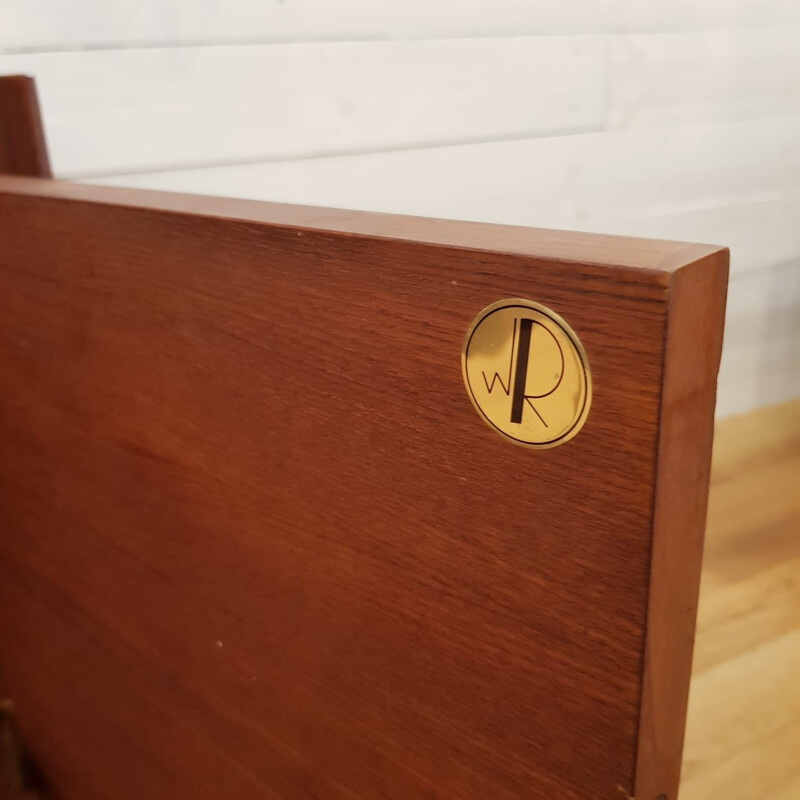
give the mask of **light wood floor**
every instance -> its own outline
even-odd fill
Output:
[[[800,400],[722,421],[717,427],[704,565],[680,800],[800,800]]]

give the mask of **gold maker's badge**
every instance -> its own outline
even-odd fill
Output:
[[[562,318],[542,305],[524,299],[507,299],[489,305],[478,314],[467,332],[462,353],[463,376],[469,396],[475,408],[486,423],[504,437],[518,444],[532,448],[551,448],[564,443],[576,435],[586,421],[591,403],[591,375],[586,354],[576,334]]]

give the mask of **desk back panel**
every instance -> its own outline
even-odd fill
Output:
[[[441,799],[648,800],[676,798],[691,655],[728,256],[719,248],[81,186],[6,176],[0,183],[0,681],[15,708],[22,739],[54,797],[78,800],[163,798],[313,800]],[[509,296],[537,301],[561,315],[581,339],[591,368],[595,394],[586,424],[574,439],[552,450],[529,450],[504,440],[482,422],[466,394],[460,363],[464,334],[481,308]]]

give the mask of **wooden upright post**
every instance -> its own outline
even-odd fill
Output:
[[[34,79],[27,76],[17,75],[0,77],[0,174],[47,178],[52,176]]]

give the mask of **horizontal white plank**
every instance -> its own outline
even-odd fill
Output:
[[[800,6],[793,0],[647,0],[622,0],[614,9],[617,32],[633,33],[646,32],[682,32],[700,29],[715,30],[736,28],[751,29],[758,26],[795,23],[800,22]]]
[[[800,397],[800,332],[796,332],[793,337],[785,337],[779,340],[763,341],[756,337],[745,346],[723,352],[723,358],[718,381],[716,416],[721,418],[750,411],[762,407],[780,403]]]
[[[615,221],[611,224],[596,226],[606,232],[623,232],[631,235],[693,241],[708,241],[728,246],[731,251],[731,272],[736,275],[745,274],[770,266],[780,265],[800,258],[800,193],[763,200],[754,200],[712,208],[700,209],[645,218]]]
[[[220,2],[197,0],[0,0],[0,48],[57,49],[186,43],[319,40],[334,39],[406,39],[587,33],[666,32],[800,22],[800,8],[795,0],[621,0],[565,0],[558,2],[523,0],[297,0],[227,0]]]
[[[785,26],[699,33],[638,35],[610,38],[611,61],[609,103],[609,125],[615,129],[672,125],[694,125],[706,122],[720,122],[800,113],[800,26]]]
[[[110,178],[105,183],[329,206],[494,222],[639,235],[726,244],[732,247],[734,271],[744,271],[789,260],[800,251],[800,117],[670,129],[602,133],[389,153],[372,154]]]
[[[742,346],[756,338],[766,341],[796,337],[800,349],[800,254],[793,259],[773,266],[766,266],[748,273],[733,275],[729,284],[725,336],[725,348],[733,350]]]
[[[276,45],[63,53],[0,56],[0,73],[27,73],[37,78],[54,167],[58,176],[70,176],[324,154],[331,152],[394,149],[455,142],[514,138],[600,128],[604,119],[604,54],[602,41],[592,36],[409,42]]]
[[[718,385],[717,417],[722,417],[785,401],[800,396],[800,254],[792,260],[743,275],[734,276],[729,286],[723,353]]]
[[[721,417],[788,400],[800,395],[800,255],[793,260],[745,275],[734,276],[729,287],[725,336],[718,388],[717,416]]]
[[[588,130],[686,126],[696,130],[699,124],[800,116],[800,26],[717,33],[597,37],[523,37],[500,39],[201,47],[0,56],[0,73],[23,72],[35,75],[39,82],[56,173],[66,177],[409,148],[452,143],[506,140]],[[768,151],[774,137],[769,131],[762,147]],[[729,154],[730,145],[716,144]]]

